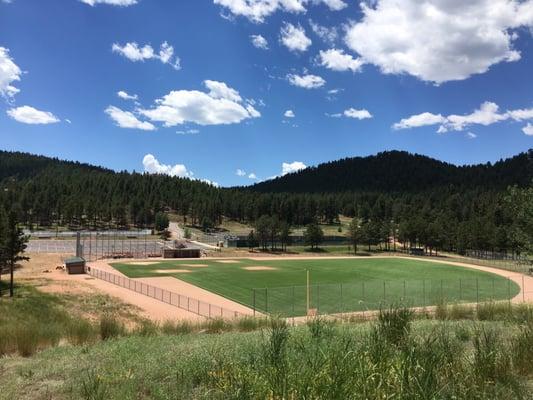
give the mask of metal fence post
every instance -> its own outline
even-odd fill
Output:
[[[320,312],[320,296],[319,298],[320,290],[320,285],[317,285],[317,314],[321,313]]]
[[[295,287],[293,284],[292,291],[292,316],[294,319],[295,313]]]
[[[253,289],[252,290],[253,306],[253,314],[255,318],[256,312],[256,292],[255,288]]]
[[[405,303],[406,295],[406,282],[404,279],[403,284],[403,300]]]
[[[443,281],[441,278],[440,293],[440,302],[443,303],[444,303],[443,286]]]
[[[422,281],[423,285],[423,305],[425,308],[426,304],[426,292],[425,283],[425,279]]]
[[[265,288],[265,310],[268,314],[268,288]]]
[[[341,282],[340,287],[340,293],[341,309],[341,316],[343,316],[344,312],[343,295],[343,286]]]
[[[476,298],[478,305],[479,303],[479,280],[480,279],[476,278]]]
[[[462,300],[462,279],[459,279],[459,302],[463,301]]]

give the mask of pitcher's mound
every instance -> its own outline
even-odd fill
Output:
[[[276,270],[276,268],[267,266],[250,266],[248,267],[244,267],[243,269],[251,271],[261,271],[272,270]]]
[[[181,269],[167,269],[165,270],[157,270],[154,272],[159,273],[189,273],[192,271]]]

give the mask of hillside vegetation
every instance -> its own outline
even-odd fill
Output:
[[[224,218],[256,226],[263,216],[271,216],[282,224],[272,224],[270,235],[276,239],[282,229],[286,235],[292,227],[306,225],[316,221],[331,225],[339,221],[340,215],[355,219],[364,233],[358,241],[371,247],[386,242],[393,237],[401,242],[434,249],[459,252],[470,249],[518,253],[527,251],[533,242],[533,188],[533,151],[493,164],[458,167],[422,156],[401,152],[385,152],[375,156],[347,159],[324,164],[247,188],[218,188],[196,180],[166,176],[112,171],[97,167],[22,153],[0,152],[0,208],[15,211],[20,222],[29,227],[67,226],[74,229],[153,227],[157,212],[170,212],[180,215],[185,223],[207,230],[220,225]]]

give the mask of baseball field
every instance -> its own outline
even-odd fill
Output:
[[[457,302],[472,303],[489,300],[506,300],[518,295],[520,288],[516,283],[502,276],[483,271],[445,263],[437,263],[418,259],[393,257],[383,258],[366,258],[264,259],[229,259],[175,260],[117,263],[111,265],[129,278],[173,277],[252,308],[257,311],[284,316],[302,316],[310,311],[325,314],[371,310],[394,304],[401,304],[413,307],[431,306],[441,303],[453,303]]]

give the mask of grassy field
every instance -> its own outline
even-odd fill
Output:
[[[147,330],[80,346],[63,345],[40,353],[31,358],[11,357],[0,358],[0,399],[42,400],[49,399],[123,400],[172,399],[406,399],[509,400],[532,399],[533,313],[524,307],[509,319],[504,307],[501,320],[490,321],[460,320],[415,320],[407,310],[398,309],[383,311],[377,321],[360,324],[331,322],[315,319],[302,326],[289,327],[283,321],[272,320],[266,329],[247,333],[232,332],[219,334],[175,333]]]
[[[412,259],[389,258],[337,259],[318,259],[308,260],[264,260],[258,261],[249,259],[227,260],[214,260],[162,261],[149,265],[134,265],[130,263],[114,263],[113,267],[131,278],[162,276],[172,276],[256,309],[260,311],[285,316],[305,315],[307,308],[307,292],[306,288],[307,270],[310,277],[310,307],[321,313],[334,313],[380,309],[382,305],[403,304],[411,306],[429,306],[444,302],[471,302],[508,299],[518,294],[519,288],[516,284],[500,276],[467,268]],[[258,267],[271,269],[265,270],[246,270]],[[188,272],[172,272],[178,269]]]

